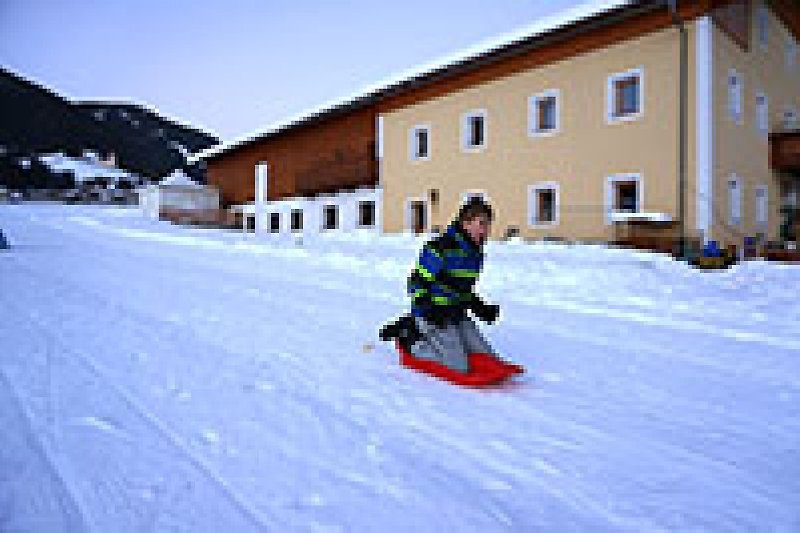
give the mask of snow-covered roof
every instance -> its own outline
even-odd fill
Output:
[[[632,4],[637,0],[595,0],[585,2],[549,16],[538,19],[534,22],[518,29],[481,42],[425,64],[393,74],[360,90],[346,96],[330,100],[318,106],[307,109],[257,130],[199,152],[187,160],[193,162],[215,156],[260,137],[269,136],[292,125],[352,103],[359,99],[377,95],[403,82],[428,75],[445,68],[476,59],[485,54],[526,39],[538,36],[579,21],[621,7]]]
[[[77,181],[80,181],[102,177],[116,179],[138,179],[137,175],[122,169],[104,164],[91,158],[75,158],[66,156],[60,153],[52,153],[39,156],[40,161],[54,171],[69,171],[73,173]]]
[[[202,185],[195,181],[184,173],[182,169],[176,169],[169,175],[163,178],[159,181],[159,185],[164,186],[181,186],[202,187]]]

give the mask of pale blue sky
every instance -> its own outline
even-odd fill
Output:
[[[150,103],[167,114],[218,133],[224,142],[356,90],[395,74],[532,23],[537,19],[586,2],[582,0],[458,0],[385,2],[374,0],[317,1],[309,0],[234,0],[210,2],[183,0],[0,0],[0,64],[75,98],[115,97]]]

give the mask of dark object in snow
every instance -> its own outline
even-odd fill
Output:
[[[503,361],[490,354],[480,353],[470,353],[468,357],[470,370],[465,373],[457,371],[435,361],[417,358],[404,349],[399,340],[396,345],[399,352],[401,365],[416,371],[459,385],[469,387],[481,387],[499,384],[509,379],[514,375],[524,373],[524,367]]]
[[[8,249],[10,246],[1,228],[0,231],[0,250],[4,249]]]
[[[727,269],[738,261],[735,249],[729,249],[721,250],[716,241],[710,240],[702,250],[702,254],[690,259],[689,263],[695,267],[705,271]]]

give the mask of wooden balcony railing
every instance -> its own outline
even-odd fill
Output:
[[[306,194],[331,193],[339,190],[355,188],[363,186],[373,186],[377,184],[377,162],[371,152],[362,152],[355,155],[341,155],[327,158],[321,158],[301,172],[296,175],[295,189],[298,194]]]

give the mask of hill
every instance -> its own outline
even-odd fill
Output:
[[[19,159],[46,153],[61,152],[73,156],[81,156],[85,150],[97,151],[104,156],[113,153],[118,167],[131,171],[151,179],[162,177],[178,167],[194,178],[203,179],[203,168],[186,163],[186,156],[219,143],[216,137],[199,129],[163,117],[153,108],[136,103],[89,101],[73,101],[0,66],[0,116],[4,117],[0,125],[0,169],[19,168]],[[29,169],[22,168],[17,171],[23,173]]]

